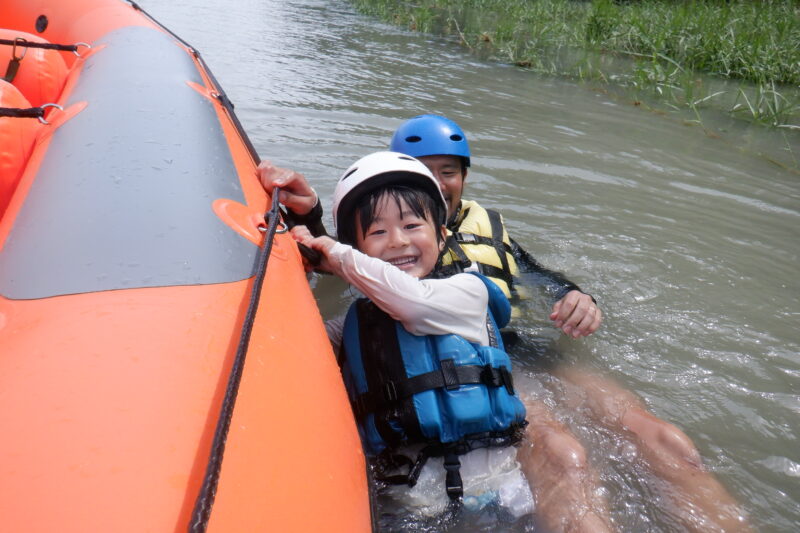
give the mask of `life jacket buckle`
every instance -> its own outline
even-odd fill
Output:
[[[481,381],[488,386],[495,387],[503,386],[509,395],[515,395],[515,390],[513,384],[513,377],[510,371],[506,367],[502,366],[498,368],[495,368],[488,364],[483,367],[481,374]]]
[[[500,375],[502,383],[506,390],[508,394],[512,396],[516,393],[513,385],[513,377],[510,371],[504,367],[500,367]]]
[[[481,372],[480,378],[482,383],[488,386],[494,387],[498,387],[502,385],[502,380],[499,374],[496,369],[489,364],[485,364]]]
[[[457,242],[462,243],[466,243],[470,244],[472,243],[476,243],[478,239],[476,235],[472,233],[466,233],[458,232],[453,234],[457,237],[456,238]]]
[[[452,453],[444,455],[444,466],[446,473],[445,485],[448,496],[453,500],[461,498],[463,495],[463,484],[460,472],[460,462],[457,455]]]

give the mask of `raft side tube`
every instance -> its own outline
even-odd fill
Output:
[[[89,106],[53,133],[49,148],[15,223],[3,245],[0,257],[0,294],[13,299],[27,299],[108,290],[163,286],[223,283],[252,277],[256,247],[220,221],[211,208],[215,199],[225,198],[244,203],[242,188],[213,104],[186,83],[202,83],[191,58],[164,32],[142,26],[117,29],[99,42],[109,45],[90,57],[66,105],[86,101]],[[53,276],[53,265],[58,265],[59,276]]]

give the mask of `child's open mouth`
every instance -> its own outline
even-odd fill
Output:
[[[403,256],[397,258],[389,259],[388,262],[393,265],[401,269],[412,266],[417,263],[418,257],[416,256]]]

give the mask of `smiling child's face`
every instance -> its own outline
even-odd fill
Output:
[[[444,227],[438,228],[427,218],[420,217],[411,210],[403,199],[397,199],[385,194],[379,199],[375,217],[370,226],[364,232],[360,221],[356,216],[357,249],[370,256],[381,259],[416,277],[421,278],[429,274],[435,266],[440,252],[444,245]]]

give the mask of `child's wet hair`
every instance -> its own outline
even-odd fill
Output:
[[[400,185],[392,184],[370,191],[359,199],[352,214],[343,221],[338,231],[339,240],[344,243],[354,245],[357,241],[356,216],[360,222],[364,237],[368,229],[375,220],[381,201],[385,198],[394,200],[400,208],[403,200],[413,214],[431,222],[437,230],[437,242],[441,241],[442,237],[438,229],[445,222],[446,212],[445,207],[435,200],[427,193],[417,188]]]

